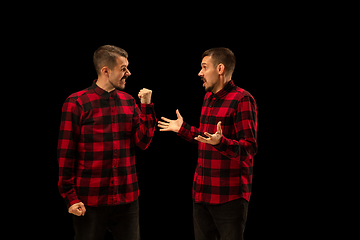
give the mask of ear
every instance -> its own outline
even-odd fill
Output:
[[[225,73],[225,68],[224,64],[220,63],[219,65],[218,63],[217,70],[219,75],[224,75]]]
[[[109,76],[109,75],[111,71],[107,66],[104,66],[101,70],[102,75]]]

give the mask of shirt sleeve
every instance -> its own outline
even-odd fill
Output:
[[[59,176],[58,185],[59,191],[61,195],[65,200],[66,204],[68,208],[75,203],[80,202],[77,196],[75,188],[75,168],[76,146],[77,140],[79,136],[80,132],[79,122],[80,118],[81,110],[74,99],[68,98],[63,105],[62,110],[61,121],[59,135],[58,139],[57,156],[59,167]]]
[[[252,97],[247,96],[242,98],[238,105],[237,110],[235,117],[234,125],[236,133],[236,139],[230,139],[223,136],[219,144],[212,147],[218,150],[222,154],[227,157],[234,160],[238,159],[240,153],[240,160],[244,159],[253,158],[257,151],[258,146],[257,143],[257,107],[255,102]]]
[[[198,144],[198,140],[197,142],[194,138],[201,134],[198,128],[192,126],[185,122],[184,121],[177,134],[179,136],[180,136],[186,140],[192,143],[197,144]]]
[[[141,112],[139,108],[135,102],[135,108],[133,120],[133,134],[135,143],[139,148],[143,150],[147,149],[151,142],[154,135],[155,130],[155,126],[157,121],[154,109],[154,107],[153,103],[149,104],[141,104]]]

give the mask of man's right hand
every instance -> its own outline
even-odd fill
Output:
[[[180,129],[183,123],[183,119],[179,112],[179,110],[176,110],[177,118],[178,116],[177,120],[171,120],[167,118],[163,117],[160,118],[166,122],[158,121],[158,127],[162,128],[159,130],[162,131],[173,131],[177,133]]]
[[[69,207],[68,212],[77,216],[84,216],[86,211],[85,205],[81,202],[73,204]]]

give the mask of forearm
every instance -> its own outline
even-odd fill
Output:
[[[76,193],[75,186],[75,180],[74,165],[75,159],[66,158],[62,156],[61,151],[60,152],[61,155],[58,157],[59,167],[59,173],[58,188],[61,195],[64,199],[67,206],[68,207],[69,207],[75,203],[80,202]]]
[[[212,146],[216,149],[223,155],[229,158],[234,160],[239,159],[239,155],[244,156],[246,156],[250,158],[253,158],[257,151],[257,145],[256,140],[252,139],[247,139],[235,140],[229,139],[224,136],[222,136],[222,138],[219,144]]]
[[[198,143],[194,138],[200,134],[200,133],[199,129],[190,125],[185,122],[184,121],[178,132],[177,131],[177,135],[181,136],[181,137],[190,142],[193,143],[197,144]]]
[[[156,117],[153,104],[141,104],[141,109],[140,120],[137,124],[135,132],[134,139],[136,144],[140,149],[145,150],[150,144],[152,140],[155,131]]]
[[[79,202],[76,192],[75,187],[75,165],[77,140],[79,136],[80,132],[80,128],[79,123],[80,121],[81,109],[76,103],[74,99],[68,98],[65,102],[62,109],[62,114],[58,140],[57,153],[57,157],[59,168],[59,176],[58,185],[59,191],[61,195],[65,200],[66,204],[68,207],[75,203]]]

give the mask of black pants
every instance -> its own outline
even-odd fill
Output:
[[[139,223],[139,206],[138,199],[132,203],[114,206],[93,207],[87,206],[85,215],[80,217],[73,215],[73,221],[75,233],[75,240],[103,240],[107,229],[111,232],[115,240],[140,240]]]
[[[247,219],[248,203],[246,200],[241,198],[241,199],[234,200],[226,203],[217,205],[213,205],[201,203],[195,203],[193,200],[193,211],[194,231],[196,240],[243,240],[243,233],[245,229],[246,219]]]

